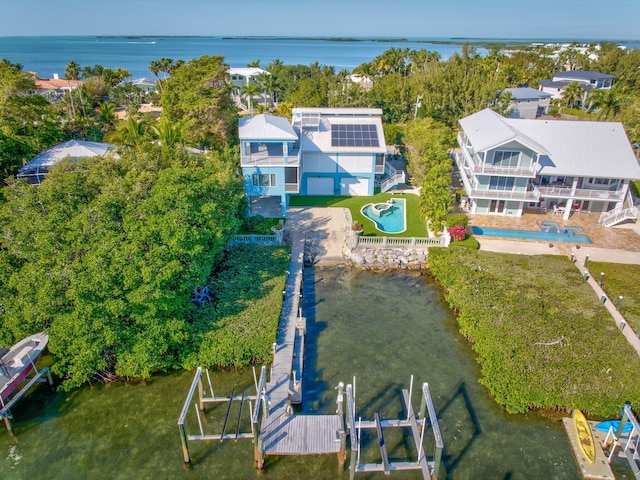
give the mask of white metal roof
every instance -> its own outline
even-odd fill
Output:
[[[292,141],[298,140],[298,136],[286,118],[274,116],[266,114],[255,115],[257,116],[246,117],[239,119],[239,136],[240,140],[269,140]]]
[[[265,70],[260,68],[254,67],[229,67],[229,75],[241,75],[245,77],[252,77],[263,73],[270,74]]]
[[[36,156],[28,163],[19,169],[18,173],[22,173],[32,171],[42,167],[48,167],[56,164],[68,157],[77,158],[81,158],[106,155],[105,154],[116,145],[106,143],[75,140],[71,140],[48,148]]]
[[[564,176],[577,175],[585,177],[640,179],[640,168],[622,124],[617,122],[569,121],[557,120],[503,119],[506,123],[542,144],[549,153],[547,158],[541,158],[542,168],[539,175],[557,175]]]
[[[476,152],[484,151],[504,145],[512,141],[516,141],[528,147],[541,154],[546,154],[548,153],[544,146],[538,141],[512,127],[505,121],[506,119],[489,108],[483,110],[462,119],[459,122]]]
[[[616,122],[569,121],[557,120],[504,118],[492,110],[486,109],[459,120],[460,124],[476,152],[488,150],[515,140],[529,146],[542,154],[540,175],[571,176],[632,179],[640,179],[640,167],[621,123]]]

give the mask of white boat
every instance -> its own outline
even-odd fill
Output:
[[[0,394],[3,404],[20,384],[24,381],[27,376],[35,367],[36,362],[46,347],[48,340],[48,335],[42,332],[25,338],[21,340],[9,349],[0,347]]]

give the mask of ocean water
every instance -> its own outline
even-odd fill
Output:
[[[376,41],[372,40],[346,41],[282,38],[173,37],[101,37],[69,36],[65,37],[0,37],[0,57],[22,64],[25,71],[35,71],[43,78],[51,78],[55,72],[63,77],[66,64],[72,60],[83,66],[99,64],[114,69],[118,67],[128,69],[134,79],[151,75],[148,68],[150,62],[163,57],[187,61],[205,55],[223,55],[227,64],[233,67],[244,67],[251,62],[258,60],[263,67],[277,57],[285,64],[308,65],[314,62],[335,67],[336,72],[344,68],[350,70],[363,63],[370,61],[391,47],[437,51],[445,60],[455,52],[461,52],[461,44],[444,44],[416,41]],[[486,48],[477,47],[479,54],[487,54]]]

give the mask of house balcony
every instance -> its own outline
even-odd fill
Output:
[[[473,199],[506,200],[525,202],[539,202],[541,195],[538,189],[534,186],[530,185],[528,190],[524,191],[520,190],[516,191],[497,190],[477,189],[472,186],[465,172],[461,170],[461,174],[460,177],[463,183],[467,196]]]
[[[254,154],[244,155],[241,158],[241,166],[244,167],[267,166],[298,166],[300,161],[299,154],[292,155],[291,153],[287,156],[273,156],[269,155],[265,152],[252,153]]]
[[[497,165],[481,163],[476,163],[471,155],[464,149],[455,152],[455,159],[459,168],[471,172],[475,175],[504,176],[510,177],[529,178],[535,178],[540,167],[538,163],[534,161],[529,167],[508,167]]]
[[[624,199],[626,192],[625,190],[616,190],[612,191],[606,190],[582,189],[577,189],[573,190],[570,186],[547,186],[545,187],[541,186],[536,188],[539,190],[541,197],[546,198],[571,199],[580,200],[611,201],[619,202]]]

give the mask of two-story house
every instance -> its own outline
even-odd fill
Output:
[[[506,88],[502,94],[510,94],[509,108],[510,110],[510,116],[513,118],[525,118],[532,119],[547,113],[550,105],[551,94],[528,87],[523,87],[519,88]]]
[[[404,181],[404,174],[393,170],[385,161],[386,149],[381,117],[383,110],[368,108],[293,108],[291,125],[286,119],[265,114],[239,119],[239,135],[241,150],[241,164],[245,181],[245,190],[251,206],[251,213],[276,212],[284,218],[290,195],[373,195],[377,180],[386,174],[389,178],[381,187],[382,191]]]
[[[486,109],[459,120],[461,129],[458,135],[459,151],[454,155],[469,200],[471,213],[516,216],[520,216],[526,208],[554,209],[563,213],[566,220],[572,212],[622,212],[625,208],[625,201],[630,201],[629,183],[640,178],[640,169],[622,124],[617,122],[538,120],[505,118],[490,109]]]
[[[570,71],[554,72],[552,80],[544,80],[539,82],[539,89],[543,92],[551,94],[553,99],[561,99],[563,91],[570,83],[578,82],[584,91],[583,101],[591,90],[596,89],[611,89],[617,76],[598,72],[575,70]]]

